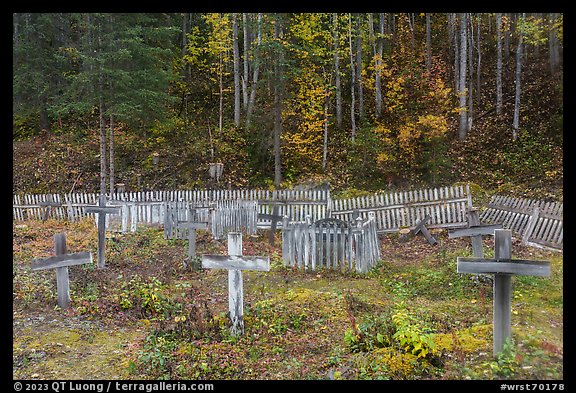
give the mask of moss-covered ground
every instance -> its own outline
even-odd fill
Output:
[[[471,256],[471,247],[467,239],[449,239],[445,229],[432,232],[440,243],[432,247],[420,235],[402,244],[395,235],[380,236],[382,260],[365,276],[349,271],[305,271],[284,267],[281,258],[281,240],[278,232],[275,246],[268,245],[266,232],[244,237],[244,255],[270,255],[271,272],[244,272],[245,332],[240,338],[230,334],[227,313],[227,271],[199,269],[199,259],[186,258],[187,241],[164,239],[161,228],[139,228],[136,233],[107,234],[105,269],[85,265],[69,267],[72,306],[64,311],[58,307],[54,271],[30,271],[31,259],[52,256],[54,233],[66,232],[68,252],[97,251],[97,235],[93,219],[73,223],[52,220],[13,223],[13,379],[421,379],[514,379],[563,380],[563,253],[524,246],[517,238],[513,242],[512,257],[551,261],[552,277],[513,277],[512,339],[498,358],[492,357],[492,285],[490,277],[456,274],[457,256]],[[226,253],[226,244],[201,231],[197,238],[197,253]],[[484,237],[485,255],[493,254],[493,239]]]

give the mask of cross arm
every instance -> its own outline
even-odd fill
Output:
[[[194,222],[182,221],[178,221],[176,225],[180,228],[197,229],[208,229],[208,222]]]
[[[519,275],[542,276],[551,276],[550,261],[511,260],[513,261],[500,261],[487,259],[458,257],[457,260],[457,273],[494,274],[508,274]]]
[[[202,268],[213,268],[233,270],[245,270],[266,271],[270,271],[270,261],[269,257],[251,256],[237,256],[215,255],[202,255]]]
[[[495,224],[491,225],[469,226],[471,227],[455,229],[448,232],[448,238],[454,238],[470,236],[485,235],[494,235],[494,230],[502,228],[502,224]]]
[[[88,213],[95,213],[114,214],[119,214],[121,209],[120,207],[104,206],[86,206],[85,208],[85,212]]]
[[[32,270],[45,270],[54,268],[93,263],[92,252],[80,252],[80,253],[68,254],[50,257],[45,259],[36,259],[32,260]]]

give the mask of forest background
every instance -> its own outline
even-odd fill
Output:
[[[13,193],[111,192],[121,182],[127,190],[213,188],[282,188],[329,185],[334,191],[349,195],[380,190],[448,185],[468,181],[482,188],[527,197],[562,200],[563,162],[563,15],[559,13],[57,13],[13,13]],[[210,176],[210,164],[223,163],[223,173],[218,182]]]

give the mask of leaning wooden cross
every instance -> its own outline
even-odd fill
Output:
[[[60,202],[50,201],[41,201],[43,202],[39,202],[39,205],[46,208],[45,209],[44,214],[42,218],[42,221],[46,221],[55,207],[60,207],[61,203]]]
[[[78,265],[92,263],[93,261],[91,252],[83,252],[71,254],[66,254],[66,237],[65,233],[61,233],[54,235],[55,256],[44,259],[34,259],[32,262],[32,270],[35,271],[39,270],[56,269],[56,273],[58,300],[58,304],[62,309],[70,307],[70,300],[68,266]]]
[[[418,233],[422,233],[423,235],[429,243],[429,244],[434,245],[438,243],[436,239],[432,236],[426,226],[431,216],[427,215],[421,220],[418,220],[414,228],[408,231],[408,228],[403,228],[407,231],[400,230],[400,240],[405,241],[409,238],[418,234]]]
[[[505,342],[511,335],[511,302],[512,296],[511,275],[550,276],[550,261],[511,260],[511,247],[512,231],[504,229],[496,229],[494,233],[495,239],[494,259],[472,258],[457,257],[457,273],[494,274],[493,291],[493,354],[495,358],[502,350]]]
[[[228,256],[224,255],[202,255],[202,267],[210,269],[228,269],[229,308],[230,318],[232,323],[231,330],[232,335],[238,336],[244,334],[243,305],[243,285],[242,270],[269,271],[270,267],[269,257],[251,256],[242,256],[242,233],[238,232],[228,232]]]
[[[494,235],[494,230],[502,228],[502,224],[486,225],[480,225],[478,214],[476,209],[471,209],[469,212],[469,226],[465,228],[460,228],[452,230],[448,232],[448,237],[451,238],[465,237],[467,236],[471,238],[472,249],[473,251],[473,256],[479,258],[483,258],[484,256],[482,240],[482,235]]]
[[[85,211],[87,213],[97,213],[98,215],[97,228],[98,226],[98,268],[105,268],[105,240],[106,218],[106,214],[119,214],[120,210],[120,207],[116,207],[106,206],[106,195],[100,195],[99,202],[99,206],[86,206]]]

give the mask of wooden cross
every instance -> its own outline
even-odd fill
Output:
[[[56,273],[58,300],[58,305],[62,308],[68,308],[70,304],[69,277],[68,272],[68,266],[78,265],[92,263],[93,261],[91,252],[83,252],[71,254],[66,254],[66,237],[65,233],[62,233],[54,235],[54,240],[55,256],[44,259],[34,259],[32,262],[32,270],[35,271],[39,270],[56,269]]]
[[[60,207],[62,203],[51,201],[43,201],[38,203],[40,206],[45,207],[45,211],[43,217],[42,216],[42,221],[46,221],[50,214],[54,208],[55,207]]]
[[[202,267],[211,269],[215,268],[228,270],[229,309],[230,317],[232,323],[231,330],[232,335],[238,336],[244,334],[243,305],[243,285],[242,270],[270,271],[270,265],[269,257],[251,256],[242,256],[242,232],[228,232],[228,256],[224,255],[202,255]]]
[[[503,229],[495,229],[494,234],[495,238],[494,259],[472,258],[457,257],[457,273],[494,274],[493,291],[493,357],[502,351],[504,343],[511,334],[511,302],[512,296],[511,275],[550,276],[550,261],[511,260],[511,247],[512,231]]]
[[[269,244],[274,245],[275,243],[275,235],[278,221],[283,221],[283,216],[279,215],[278,214],[278,209],[279,209],[278,205],[274,205],[272,214],[260,213],[258,215],[258,219],[269,220],[271,220],[271,228],[269,234]]]
[[[97,213],[98,215],[97,228],[98,226],[98,268],[105,268],[105,240],[106,218],[106,214],[119,214],[120,210],[120,207],[116,207],[106,206],[106,195],[100,195],[99,202],[99,206],[86,206],[85,211],[87,213]]]
[[[177,226],[181,228],[188,228],[188,256],[192,258],[196,256],[196,229],[208,229],[208,222],[194,222],[192,215],[192,210],[191,210],[187,221],[177,221]]]
[[[480,225],[478,214],[476,209],[469,210],[469,226],[466,228],[455,229],[448,232],[448,238],[455,238],[468,236],[470,237],[473,251],[473,256],[479,258],[483,258],[484,256],[482,241],[482,235],[494,235],[494,230],[503,228],[501,224],[487,225]]]
[[[423,235],[431,245],[434,245],[438,243],[436,239],[432,236],[428,230],[425,225],[426,225],[430,218],[430,216],[426,215],[424,219],[418,221],[416,224],[415,228],[410,231],[411,234],[415,235],[421,232]]]

